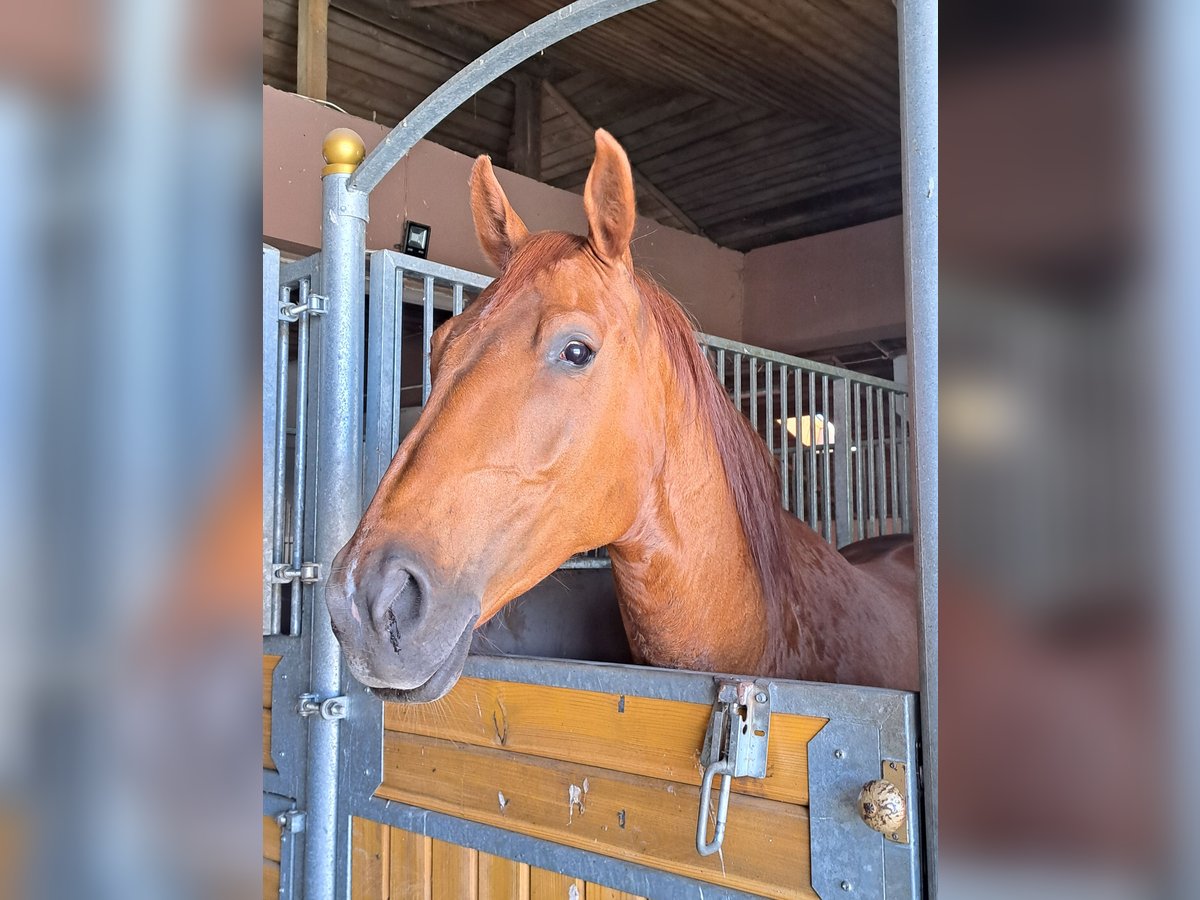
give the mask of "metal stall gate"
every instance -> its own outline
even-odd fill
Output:
[[[486,82],[555,40],[647,0],[581,0],[520,32],[442,86],[365,159],[352,135],[326,144],[322,252],[281,266],[278,253],[264,247],[264,896],[590,897],[630,895],[658,897],[807,896],[911,897],[937,888],[923,882],[922,774],[915,696],[901,692],[548,660],[470,658],[459,686],[438,704],[415,707],[385,705],[344,674],[323,602],[324,579],[333,556],[350,534],[416,403],[406,393],[403,322],[406,288],[420,293],[420,401],[429,392],[425,354],[433,324],[484,284],[478,276],[379,252],[370,257],[370,359],[363,365],[367,341],[365,228],[369,192],[428,129]],[[785,503],[838,543],[907,526],[910,462],[925,489],[928,423],[910,437],[908,398],[891,384],[712,338],[703,338],[720,378],[763,433],[780,463]],[[932,708],[932,642],[925,643],[922,708]],[[904,66],[928,65],[928,44],[915,41]],[[921,561],[923,590],[936,589],[936,559]],[[925,521],[936,520],[928,489],[914,491]]]

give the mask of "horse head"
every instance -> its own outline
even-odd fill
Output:
[[[470,181],[472,211],[479,243],[501,274],[461,315],[443,324],[433,336],[431,354],[432,389],[424,412],[398,449],[356,531],[334,561],[326,595],[333,626],[354,676],[387,698],[411,702],[437,699],[452,687],[463,669],[473,630],[552,572],[573,554],[615,541],[632,527],[663,439],[652,420],[664,407],[663,378],[645,327],[646,313],[629,249],[636,216],[631,167],[623,150],[611,136],[600,130],[584,196],[588,237],[556,232],[530,233],[511,206],[486,157],[477,158]]]

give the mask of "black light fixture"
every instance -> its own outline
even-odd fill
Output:
[[[427,258],[431,234],[431,226],[411,221],[406,221],[405,226],[403,243],[395,245],[397,249],[406,254],[423,258]]]

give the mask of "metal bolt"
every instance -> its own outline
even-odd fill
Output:
[[[761,703],[765,703],[768,698],[766,693],[761,691],[757,693],[755,698],[757,702]]]
[[[285,813],[281,813],[276,816],[275,820],[278,825],[282,827],[286,824],[287,818]]]
[[[898,841],[899,837],[898,833],[894,832],[891,835],[891,839],[894,841]]]
[[[833,754],[835,758],[840,759],[844,758],[845,754],[845,751],[841,749],[836,749]]]
[[[843,880],[840,884],[841,890],[848,892],[852,890],[853,888],[852,884],[847,880]]]

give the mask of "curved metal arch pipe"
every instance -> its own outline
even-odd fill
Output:
[[[480,90],[517,65],[559,41],[618,14],[651,3],[655,0],[579,0],[546,16],[492,48],[441,85],[390,131],[383,141],[369,153],[350,179],[349,190],[370,193],[407,152],[447,116]]]

